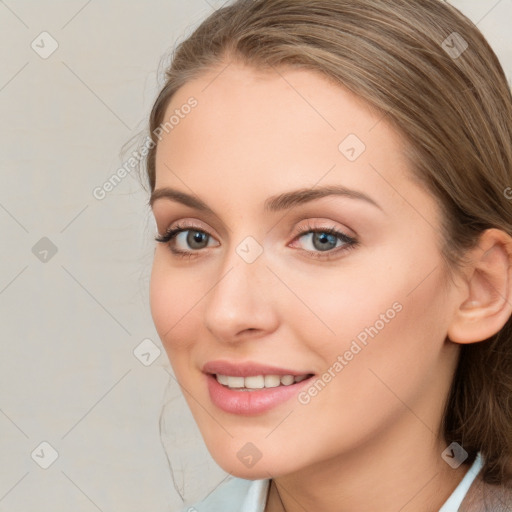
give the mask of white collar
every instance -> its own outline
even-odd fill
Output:
[[[451,495],[439,510],[439,512],[457,512],[462,502],[474,480],[480,471],[483,465],[482,455],[478,453],[472,465]],[[252,482],[248,490],[240,512],[264,512],[269,489],[270,479],[256,480]]]
[[[478,474],[483,466],[483,459],[480,453],[478,453],[472,465],[451,495],[438,512],[457,512],[469,489]]]

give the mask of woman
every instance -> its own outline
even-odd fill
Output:
[[[512,97],[500,62],[476,27],[456,9],[439,0],[239,0],[209,16],[177,49],[150,117],[151,147],[146,161],[152,208],[158,231],[151,281],[151,308],[155,325],[197,425],[214,460],[233,477],[189,510],[248,511],[443,511],[511,510],[512,408]]]

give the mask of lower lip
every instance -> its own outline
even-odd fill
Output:
[[[286,386],[282,385],[272,388],[264,388],[260,390],[250,391],[240,391],[234,390],[220,384],[214,375],[206,374],[210,397],[213,403],[222,410],[229,413],[241,415],[251,415],[260,414],[265,412],[297,395],[301,388],[309,384],[311,380],[314,376],[303,380],[303,381]]]

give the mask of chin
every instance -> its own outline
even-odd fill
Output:
[[[208,447],[212,457],[219,466],[226,472],[236,477],[251,480],[257,480],[270,478],[280,476],[294,472],[297,468],[290,466],[293,462],[290,457],[281,454],[276,457],[275,451],[271,456],[266,456],[249,443],[239,443],[230,448],[219,446],[212,450]]]
[[[258,480],[271,478],[277,476],[273,464],[263,464],[262,459],[251,468],[246,467],[237,460],[236,462],[232,460],[228,461],[216,461],[218,465],[225,471],[235,477],[250,480]]]

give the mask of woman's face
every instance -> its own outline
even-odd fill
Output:
[[[262,71],[232,63],[186,84],[174,95],[163,120],[173,119],[161,133],[156,160],[156,192],[152,205],[159,235],[177,227],[183,230],[167,243],[156,244],[150,289],[152,316],[182,390],[212,455],[224,470],[247,479],[284,475],[370,446],[378,450],[397,450],[396,443],[412,449],[423,440],[431,447],[457,359],[457,346],[445,338],[455,306],[454,294],[447,281],[440,252],[440,213],[431,194],[411,180],[403,142],[382,117],[353,95],[314,72],[299,70]]]

